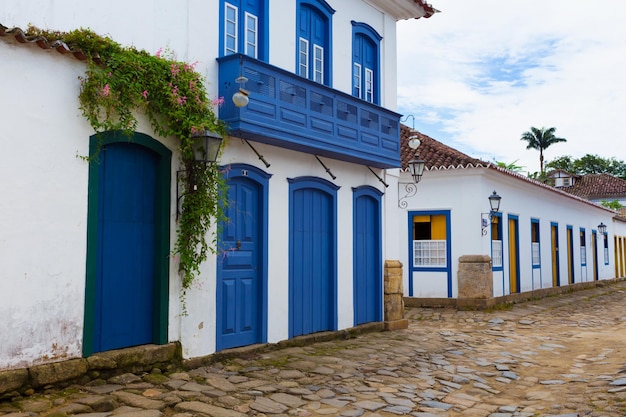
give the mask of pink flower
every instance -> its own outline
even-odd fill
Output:
[[[101,96],[108,97],[110,94],[110,87],[108,83],[103,87],[101,94],[103,95]]]
[[[163,51],[163,48],[159,48],[156,53],[155,56],[158,58],[160,58]]]
[[[147,89],[146,91],[145,89],[142,93],[143,98],[146,99],[147,99],[148,93]]]
[[[216,98],[212,100],[212,104],[215,106],[221,107],[224,103],[224,97],[222,96],[223,97]]]
[[[184,105],[182,104],[186,103],[186,99],[187,99],[184,95],[183,97],[179,97],[178,96],[177,101],[179,105]]]

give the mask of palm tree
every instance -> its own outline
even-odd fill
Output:
[[[544,160],[543,151],[553,144],[560,142],[566,142],[566,139],[557,137],[554,134],[556,127],[547,128],[543,127],[540,130],[532,126],[529,131],[523,133],[521,139],[521,140],[529,142],[526,149],[535,149],[539,151],[540,157],[540,171],[543,176],[544,170]]]

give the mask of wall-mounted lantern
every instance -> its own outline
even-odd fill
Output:
[[[411,174],[414,183],[398,183],[398,186],[404,185],[404,194],[403,196],[399,188],[398,197],[399,197],[398,204],[399,208],[405,208],[409,205],[407,199],[416,195],[417,189],[416,185],[420,182],[425,168],[425,161],[420,158],[416,150],[421,144],[421,142],[418,135],[413,135],[409,137],[408,144],[410,148],[416,151],[412,160],[408,164],[408,168]]]
[[[495,190],[488,198],[490,206],[490,212],[486,213],[481,213],[481,232],[484,237],[487,233],[487,229],[493,221],[493,219],[500,209],[501,196],[498,195]]]
[[[602,222],[597,226],[599,234],[605,235],[607,231],[607,226]]]
[[[207,130],[202,131],[191,135],[194,140],[193,150],[194,152],[194,158],[196,162],[212,163],[216,161],[217,159],[223,138],[220,134]]]
[[[223,139],[218,133],[207,130],[191,134],[194,141],[192,147],[194,158],[194,164],[203,164],[216,163]],[[196,169],[193,164],[189,169],[177,171],[176,179],[177,183],[176,191],[177,195],[177,221],[182,212],[182,201],[186,193],[195,191],[197,190],[196,175]],[[181,190],[182,178],[188,185],[186,190]]]

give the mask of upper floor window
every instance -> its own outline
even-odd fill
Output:
[[[237,53],[241,53],[257,59],[265,60],[267,55],[267,29],[268,27],[266,15],[267,0],[221,0],[221,27],[220,36],[222,48],[220,54],[223,56]]]
[[[380,96],[380,72],[379,68],[380,62],[380,42],[382,38],[373,28],[366,24],[352,21],[353,31],[353,43],[352,94],[357,97],[372,103],[379,104]]]
[[[323,0],[298,0],[297,25],[297,43],[296,71],[298,75],[326,85],[331,85],[331,17],[335,11]]]

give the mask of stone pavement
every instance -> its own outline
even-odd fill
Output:
[[[159,369],[144,375],[126,374],[59,391],[51,391],[0,403],[0,417],[64,416],[103,417],[167,417],[322,416],[367,417],[390,416],[436,417],[591,416],[626,416],[626,281],[610,285],[493,310],[472,312],[447,309],[408,309],[406,314],[411,326],[406,330],[366,334],[347,340],[338,340],[254,354],[223,361],[211,366],[165,374]]]

